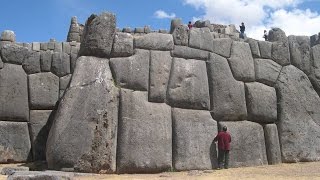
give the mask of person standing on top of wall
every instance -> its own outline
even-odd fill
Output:
[[[263,39],[264,37],[265,41],[268,41],[268,34],[266,30],[264,30],[264,34]]]
[[[240,29],[240,38],[244,39],[245,26],[243,22],[242,22],[240,27],[239,25]]]
[[[188,26],[189,30],[190,29],[194,26],[191,24],[191,21],[189,21]]]
[[[229,153],[230,149],[231,137],[229,133],[227,131],[227,127],[225,126],[222,127],[223,131],[218,132],[217,136],[214,139],[215,143],[217,140],[218,144],[218,161],[219,169],[222,169],[224,165],[225,170],[226,169],[228,169],[229,161]]]

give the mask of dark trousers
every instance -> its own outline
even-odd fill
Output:
[[[229,162],[229,150],[225,150],[219,149],[218,152],[218,158],[219,168],[223,168],[223,166],[226,170],[228,168]]]

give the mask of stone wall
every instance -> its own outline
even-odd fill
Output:
[[[304,36],[286,36],[282,30],[275,28],[269,31],[271,41],[259,41],[249,38],[239,39],[233,26],[220,26],[202,22],[190,30],[178,20],[172,20],[170,33],[150,31],[146,28],[134,31],[124,28],[123,32],[117,31],[115,15],[108,13],[89,16],[83,31],[81,45],[75,42],[63,43],[51,42],[45,43],[19,44],[3,38],[1,47],[0,76],[0,127],[0,133],[8,137],[0,141],[0,162],[14,162],[38,160],[46,158],[50,169],[72,169],[76,171],[102,173],[149,173],[173,170],[211,169],[217,167],[217,159],[216,144],[212,141],[221,125],[226,125],[232,137],[230,157],[230,167],[254,166],[287,162],[320,161],[320,106],[319,90],[320,46],[317,41]],[[215,30],[224,28],[223,37]],[[32,146],[33,156],[30,150]]]

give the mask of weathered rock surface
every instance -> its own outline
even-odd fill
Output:
[[[183,58],[188,59],[192,59],[207,60],[209,56],[209,52],[203,50],[192,48],[185,46],[174,46],[174,48],[171,52],[172,56],[175,57]]]
[[[279,140],[277,127],[276,124],[268,124],[264,125],[264,133],[266,145],[266,150],[267,154],[268,164],[278,164],[282,162],[281,159],[281,153]]]
[[[290,53],[290,58],[292,65],[296,66],[298,68],[308,75],[309,74],[311,73],[311,68],[310,49],[310,38],[307,36],[292,36],[292,35],[288,37]]]
[[[182,25],[182,19],[180,18],[175,18],[171,20],[170,30],[170,34],[172,34],[177,27],[181,25]]]
[[[169,170],[172,166],[172,130],[171,109],[167,104],[151,103],[147,102],[147,93],[145,92],[134,91],[122,89],[121,92],[121,96],[120,109],[121,109],[119,121],[118,134],[117,163],[117,173],[148,173],[159,172]]]
[[[15,42],[16,41],[16,37],[14,32],[10,30],[6,30],[2,32],[1,35],[0,40],[3,41]]]
[[[283,42],[287,43],[288,41],[287,37],[284,31],[279,28],[273,28],[269,31],[268,36],[268,40],[271,42]]]
[[[73,180],[74,178],[74,173],[65,172],[57,171],[22,171],[20,172],[16,172],[8,177],[7,180]]]
[[[111,54],[114,57],[125,57],[133,55],[134,51],[133,46],[133,37],[131,34],[127,33],[125,33],[117,32],[115,35],[113,46]]]
[[[6,62],[16,64],[21,64],[23,63],[25,59],[29,54],[28,48],[26,48],[22,46],[15,44],[5,44],[1,49],[2,57],[3,62]]]
[[[92,15],[87,19],[86,24],[84,28],[83,34],[83,38],[81,44],[79,54],[81,56],[89,56],[106,57],[110,57],[116,29],[116,18],[114,14],[108,13],[103,13],[99,15]]]
[[[259,49],[261,57],[262,58],[271,59],[272,57],[272,43],[267,41],[258,41]]]
[[[243,120],[247,118],[247,112],[245,100],[245,91],[243,82],[237,81],[233,78],[232,73],[229,67],[227,59],[215,54],[211,53],[209,61],[208,68],[209,83],[211,91],[210,90],[210,95],[212,106],[211,106],[213,117],[216,120],[221,121],[225,121],[229,120],[234,121],[239,120]]]
[[[248,108],[248,120],[260,123],[271,123],[276,121],[277,119],[277,99],[276,92],[274,88],[260,83],[255,82],[253,83],[245,83],[247,108]]]
[[[52,72],[56,75],[60,77],[64,76],[68,74],[70,74],[70,58],[68,54],[60,52],[54,52],[53,55],[52,59],[51,72]]]
[[[40,54],[40,63],[41,71],[44,72],[50,72],[51,68],[52,58],[52,52],[50,51],[41,51]]]
[[[309,76],[310,80],[312,83],[314,87],[318,94],[320,94],[320,45],[316,45],[311,48],[311,52],[312,58],[311,57],[312,62],[311,65],[311,70],[312,70],[310,75]]]
[[[148,100],[151,102],[164,102],[166,98],[168,81],[169,81],[170,70],[171,70],[172,59],[169,51],[151,51],[150,68],[150,76],[148,94]]]
[[[314,90],[307,76],[302,71],[291,65],[283,67],[277,82],[279,109],[279,121],[277,125],[278,127],[280,141],[282,153],[282,162],[319,161],[320,143],[320,111],[318,107],[320,106],[320,99],[318,95]]]
[[[55,105],[59,98],[59,77],[49,72],[47,73],[41,73],[33,74],[28,76],[29,90],[29,100],[30,108],[33,109],[37,109],[44,110],[53,109]]]
[[[4,175],[11,175],[18,171],[29,171],[29,167],[18,166],[16,167],[3,167],[1,171],[1,174]]]
[[[191,59],[174,58],[171,70],[172,69],[168,86],[167,99],[169,104],[173,107],[185,108],[190,109],[206,109],[206,110],[210,109],[210,105],[209,88],[205,62]]]
[[[4,68],[0,70],[0,120],[28,121],[29,117],[28,92],[27,76],[23,69],[20,65],[9,64],[5,63]]]
[[[173,165],[175,169],[179,171],[197,169],[195,170],[211,169],[217,167],[217,157],[216,146],[213,140],[217,131],[217,122],[214,120],[212,118],[209,111],[195,110],[189,110],[183,109],[173,108],[172,112],[173,130]]]
[[[273,42],[272,45],[272,59],[279,64],[283,66],[291,64],[290,63],[290,58],[289,47],[288,43],[278,42]]]
[[[114,85],[108,60],[92,57],[79,57],[77,64],[70,86],[64,95],[60,103],[56,113],[54,123],[50,131],[48,138],[46,154],[48,167],[52,169],[73,168],[77,171],[88,172],[102,172],[106,173],[115,172],[116,168],[116,151],[117,131],[119,90]]]
[[[184,25],[181,25],[177,26],[174,30],[172,34],[175,46],[176,45],[187,46],[188,44],[189,33],[188,32],[188,27]]]
[[[204,28],[193,28],[189,30],[189,45],[190,47],[204,50],[211,51],[212,53],[213,49],[213,38],[210,32],[210,29],[206,27]]]
[[[110,59],[110,64],[113,74],[114,75],[116,84],[121,87],[136,90],[147,91],[148,87],[149,67],[150,52],[148,50],[136,49],[136,52],[134,56],[121,58],[114,58]]]
[[[263,127],[257,123],[246,121],[242,121],[238,122],[222,122],[218,124],[227,126],[228,130],[231,135],[231,147],[230,154],[229,167],[257,166],[262,165],[267,165],[268,163],[266,153],[264,133]]]
[[[258,43],[258,41],[251,38],[248,38],[244,41],[247,42],[249,44],[251,51],[253,57],[256,58],[258,58],[262,55],[260,55],[260,51]]]
[[[40,64],[40,52],[33,51],[29,51],[29,53],[22,64],[23,69],[24,69],[27,74],[32,74],[39,73],[41,71]]]
[[[30,159],[31,151],[31,145],[29,135],[28,126],[26,122],[14,122],[0,121],[0,163],[26,162]]]
[[[154,33],[150,33],[142,36],[135,36],[134,39],[134,44],[135,48],[145,49],[152,50],[158,50],[169,51],[173,49],[174,45],[173,38],[171,34]]]
[[[4,65],[3,61],[2,60],[1,55],[0,58],[0,69],[2,69]]]
[[[229,64],[230,62],[230,67],[234,77],[236,80],[249,82],[255,80],[254,64],[249,44],[242,42],[238,42],[234,41],[232,45],[230,58],[228,58]]]
[[[59,83],[59,88],[60,90],[64,90],[67,89],[68,85],[69,86],[72,75],[73,74],[68,74],[70,75],[67,75],[63,77],[60,78]]]
[[[282,66],[281,66],[275,62],[269,59],[254,59],[255,69],[255,73],[256,81],[263,83],[267,85],[272,86],[274,85],[280,73]]]

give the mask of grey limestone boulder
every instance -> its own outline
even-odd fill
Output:
[[[320,94],[320,45],[316,45],[311,48],[311,62],[312,60],[311,67],[311,74],[309,76],[310,80],[312,83],[314,87],[318,94]]]
[[[51,72],[52,72],[56,75],[60,77],[64,76],[68,74],[70,74],[70,58],[68,54],[60,52],[54,52],[53,54],[51,68]]]
[[[119,90],[114,85],[108,59],[104,59],[93,57],[79,57],[77,64],[70,86],[66,91],[60,102],[47,140],[46,155],[49,169],[74,168],[75,171],[101,173],[111,173],[116,171],[116,153],[117,131],[119,96]]]
[[[276,92],[274,88],[260,83],[255,82],[253,83],[245,83],[247,108],[248,110],[248,120],[260,123],[271,123],[276,121],[277,119],[277,99]]]
[[[217,159],[216,144],[212,141],[217,133],[217,122],[214,120],[212,118],[209,111],[195,110],[189,110],[183,109],[173,108],[172,112],[173,130],[173,165],[175,169],[179,171],[188,170],[198,170],[211,169],[217,167]]]
[[[178,26],[182,25],[182,19],[179,18],[175,18],[171,20],[170,33],[171,35],[174,31]]]
[[[41,72],[40,61],[40,52],[33,51],[29,51],[29,52],[28,56],[27,56],[22,64],[23,69],[24,69],[27,74],[33,74]]]
[[[180,25],[176,27],[172,33],[173,38],[175,46],[176,45],[187,46],[188,44],[189,33],[188,32],[188,27],[184,25]]]
[[[276,124],[268,124],[264,125],[264,133],[266,145],[266,150],[267,154],[268,164],[278,164],[282,162],[281,159],[281,153],[279,140],[277,127]]]
[[[54,50],[52,51],[56,52],[60,52],[59,53],[63,52],[63,47],[61,42],[54,42]]]
[[[231,51],[231,55],[228,59],[230,66],[232,72],[234,77],[236,80],[249,82],[255,80],[254,64],[253,59],[251,53],[250,47],[248,43],[240,42],[236,42],[235,40],[232,45]]]
[[[117,166],[117,173],[150,173],[166,171],[172,167],[172,131],[171,108],[167,105],[163,103],[151,103],[147,101],[147,93],[145,92],[134,91],[123,89],[121,91],[120,114],[118,131]]]
[[[71,53],[70,56],[70,72],[73,73],[75,68],[78,57],[78,55],[73,53]]]
[[[232,42],[233,42],[232,39],[226,38],[220,38],[218,39],[214,39],[213,42],[213,52],[224,57],[228,58],[230,57]]]
[[[208,65],[208,71],[210,90],[211,106],[213,118],[219,121],[230,121],[243,120],[247,119],[247,112],[245,96],[245,92],[244,83],[234,79],[228,63],[227,59],[215,54],[211,53]]]
[[[171,52],[172,56],[182,58],[189,59],[206,60],[207,60],[209,56],[209,52],[203,50],[192,48],[185,46],[174,46],[174,48]]]
[[[1,49],[3,63],[4,62],[16,64],[20,64],[21,65],[24,61],[25,59],[29,54],[28,48],[26,48],[22,46],[15,44],[5,44]]]
[[[270,86],[274,86],[275,83],[280,73],[282,66],[273,61],[269,59],[254,59],[255,69],[255,73],[256,81],[263,83]]]
[[[150,81],[149,79],[148,100],[151,102],[164,102],[166,99],[167,89],[169,78],[171,67],[172,62],[172,58],[169,51],[151,51],[150,68],[150,75],[149,73]]]
[[[310,38],[307,36],[292,36],[292,35],[288,37],[290,53],[290,60],[292,64],[304,72],[308,75],[311,73],[311,69],[310,46]]]
[[[1,35],[0,41],[5,41],[14,42],[16,41],[16,37],[14,32],[10,30],[6,30],[2,32]]]
[[[130,89],[137,90],[147,91],[148,87],[149,67],[150,52],[148,50],[136,49],[136,51],[135,55],[129,57],[119,58],[114,58],[110,59],[110,64],[113,74],[114,75],[116,84],[121,87]]]
[[[20,65],[9,64],[5,63],[3,69],[0,70],[0,120],[28,121],[29,117],[28,92],[27,76],[23,69]]]
[[[159,50],[168,51],[172,50],[174,46],[173,37],[171,34],[154,33],[150,33],[142,36],[135,36],[134,39],[134,47],[136,48],[152,50]]]
[[[319,154],[320,150],[320,111],[318,107],[320,106],[320,98],[313,88],[307,76],[302,71],[291,65],[282,68],[279,78],[277,81],[277,87],[279,107],[279,117],[278,128],[282,154],[282,162],[316,161],[320,160]]]
[[[125,57],[133,55],[134,51],[133,46],[133,37],[131,34],[127,33],[125,33],[117,32],[115,35],[113,46],[111,54],[114,57]]]
[[[26,162],[32,159],[30,159],[31,151],[31,145],[29,135],[28,126],[27,122],[14,122],[0,121],[0,163],[9,163]]]
[[[310,46],[312,47],[318,44],[320,44],[320,40],[319,36],[320,38],[320,33],[316,34],[315,34],[311,36],[310,37]]]
[[[80,52],[80,56],[90,56],[105,57],[109,57],[112,49],[112,46],[114,39],[116,28],[116,18],[114,14],[103,12],[105,13],[103,13],[99,15],[92,15],[87,19],[86,24],[84,28],[83,34],[83,38],[81,43]]]
[[[51,122],[49,121],[52,121],[53,115],[51,115],[52,111],[50,110],[31,110],[30,113],[30,123],[29,127],[32,147],[33,156],[33,160],[37,161],[38,160],[45,160],[46,158],[46,151],[45,153],[47,138],[49,133]]]
[[[210,109],[210,101],[208,81],[205,62],[192,59],[188,59],[188,60],[180,58],[174,58],[171,70],[170,78],[168,86],[167,98],[168,104],[174,107],[184,108],[191,109],[203,109],[207,110]]]
[[[0,68],[1,70],[4,66],[4,64],[0,55]]]
[[[62,52],[69,54],[71,53],[71,46],[69,42],[62,42]]]
[[[212,47],[213,42],[213,38],[210,32],[210,29],[206,27],[202,28],[193,28],[189,30],[189,45],[190,47],[204,50],[211,51],[212,53],[213,49],[213,45]]]
[[[48,73],[41,73],[33,74],[28,76],[29,90],[29,100],[30,108],[33,109],[45,110],[52,109],[56,106],[55,105],[59,98],[59,77],[58,77],[50,72],[46,72]]]
[[[48,43],[40,43],[40,50],[44,51],[48,50]]]
[[[18,171],[8,176],[7,180],[73,180],[75,176],[74,173],[57,171]]]
[[[279,28],[271,28],[273,29],[269,30],[268,36],[268,40],[271,42],[283,42],[287,43],[288,41],[287,37],[284,31]]]
[[[35,51],[39,52],[40,50],[40,42],[33,42],[32,45],[32,50]]]
[[[69,86],[72,75],[73,74],[70,74],[62,77],[60,77],[59,84],[59,88],[60,90],[64,90],[67,89],[68,85]]]
[[[11,175],[19,171],[29,171],[29,167],[17,166],[15,167],[3,167],[1,171],[1,174],[4,175]]]
[[[40,54],[40,63],[41,71],[44,72],[50,72],[51,70],[51,66],[53,53],[50,51],[41,51]]]
[[[283,66],[285,66],[290,64],[290,60],[289,45],[288,43],[278,42],[273,42],[272,45],[272,59],[279,64]]]
[[[238,122],[220,122],[219,125],[227,126],[228,130],[231,135],[231,147],[230,154],[229,167],[236,167],[253,166],[266,165],[268,164],[266,152],[264,133],[263,127],[257,123],[246,121],[242,121]]]
[[[245,41],[246,42],[249,44],[251,51],[253,57],[256,58],[260,57],[261,55],[260,56],[260,51],[258,43],[258,41],[251,38],[247,38]]]
[[[258,44],[261,58],[271,59],[272,57],[272,43],[267,41],[258,41]]]

